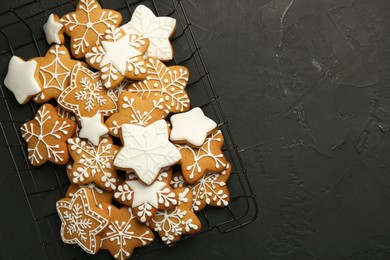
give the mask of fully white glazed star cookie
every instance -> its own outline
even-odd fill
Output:
[[[212,120],[204,115],[203,110],[197,107],[187,112],[176,114],[171,117],[172,130],[170,136],[170,140],[174,142],[186,142],[192,145],[197,147],[201,146],[204,142],[207,136],[210,132],[216,128],[217,124]]]
[[[132,16],[131,21],[121,27],[127,34],[135,34],[144,36],[150,40],[150,44],[148,49],[146,55],[156,58],[162,61],[168,61],[173,59],[173,49],[170,42],[169,38],[174,34],[176,27],[176,19],[169,17],[156,17],[150,9],[143,5],[139,5],[135,10]]]
[[[25,61],[17,56],[13,56],[9,62],[8,71],[6,76],[4,80],[4,85],[14,94],[16,99],[19,104],[25,104],[32,96],[37,94],[42,91],[41,82],[36,79],[39,78],[39,69],[35,60]]]
[[[108,129],[103,123],[103,115],[97,112],[94,116],[90,117],[80,117],[81,127],[82,127],[80,132],[79,135],[81,138],[87,138],[93,145],[98,146],[99,144],[100,137],[108,133]]]
[[[59,44],[63,44],[65,39],[64,38],[63,33],[64,29],[62,23],[60,23],[60,19],[58,15],[54,14],[51,14],[48,19],[46,23],[43,26],[43,30],[44,30],[47,42],[49,45],[53,43]]]
[[[130,124],[122,124],[122,137],[124,146],[117,155],[114,161],[114,164],[117,168],[126,170],[133,169],[139,178],[145,183],[149,185],[153,182],[162,168],[172,165],[179,161],[181,157],[179,150],[168,140],[168,130],[166,122],[163,120],[159,120],[154,123],[146,127]]]

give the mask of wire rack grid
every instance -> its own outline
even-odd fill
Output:
[[[218,122],[218,127],[224,135],[225,139],[223,150],[232,166],[232,174],[227,184],[231,195],[231,202],[227,208],[215,208],[207,207],[198,214],[203,226],[201,232],[194,235],[184,236],[180,241],[212,231],[229,232],[249,224],[255,220],[258,210],[255,196],[249,182],[247,173],[222,108],[196,39],[182,0],[168,0],[164,1],[146,0],[126,0],[110,1],[99,0],[102,7],[119,11],[123,17],[123,21],[129,20],[135,7],[139,4],[143,4],[149,7],[159,16],[170,16],[178,20],[177,29],[172,41],[175,52],[175,59],[167,65],[183,65],[188,67],[191,75],[187,90],[190,97],[192,107],[198,106],[202,108],[206,115]],[[20,134],[20,126],[27,120],[33,118],[39,106],[30,102],[23,106],[18,104],[10,91],[0,84],[0,109],[7,112],[0,115],[0,127],[15,169],[14,174],[18,175],[38,236],[43,251],[47,259],[83,259],[91,257],[77,247],[64,244],[59,237],[60,221],[55,209],[55,202],[64,196],[69,185],[64,166],[49,164],[39,167],[31,167],[28,161],[26,144]],[[6,73],[9,60],[13,54],[28,60],[35,56],[42,56],[49,47],[46,43],[43,33],[42,26],[51,12],[61,15],[73,11],[77,5],[77,1],[71,0],[30,0],[18,6],[0,13],[0,61],[1,67],[0,80],[2,84]],[[155,252],[166,246],[157,239],[152,245],[135,251],[132,257],[137,257]],[[108,254],[98,252],[101,259],[109,259]]]

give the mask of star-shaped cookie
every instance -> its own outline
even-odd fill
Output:
[[[168,141],[168,128],[166,122],[163,120],[159,120],[145,127],[131,124],[122,124],[122,138],[124,145],[119,152],[114,160],[114,164],[117,168],[126,170],[129,169],[133,169],[139,178],[145,183],[149,185],[153,182],[162,168],[172,165],[179,161],[181,158],[180,153],[176,147]]]
[[[65,29],[63,25],[60,21],[60,17],[56,14],[51,13],[47,21],[43,26],[43,30],[44,30],[47,42],[50,46],[53,43],[58,44],[62,44],[65,42],[65,38],[63,34]]]
[[[76,128],[76,123],[69,119],[60,118],[55,108],[49,104],[43,104],[37,112],[34,119],[27,122],[21,126],[21,130],[22,136],[28,144],[28,157],[32,165],[37,166],[41,165],[48,161],[61,165],[66,164],[69,160],[69,155],[66,143],[66,140],[74,135]]]
[[[173,59],[173,49],[169,39],[172,37],[176,29],[176,19],[169,17],[156,17],[150,9],[143,5],[138,5],[134,11],[131,20],[126,24],[121,27],[126,33],[131,34],[136,34],[144,36],[150,40],[150,44],[146,54],[150,57],[153,57],[162,61],[169,61]]]
[[[100,44],[92,48],[91,51],[86,54],[86,60],[93,68],[100,70],[103,84],[107,88],[113,88],[119,85],[125,77],[134,80],[140,80],[146,78],[146,64],[143,56],[149,44],[149,40],[140,36],[127,34],[122,30],[111,25],[106,31]]]
[[[90,51],[95,46],[99,44],[102,36],[109,26],[118,26],[122,20],[121,14],[113,10],[102,9],[99,3],[95,0],[80,0],[75,11],[65,15],[60,20],[65,28],[65,33],[71,37],[70,45],[73,56],[79,59],[84,57],[86,53]]]
[[[34,60],[25,61],[19,57],[13,56],[10,61],[8,67],[8,71],[6,76],[4,80],[4,84],[14,95],[16,99],[19,104],[24,104],[28,102],[32,96],[36,95],[42,91],[42,84],[39,78],[39,68],[38,63]]]
[[[94,115],[95,116],[89,117],[80,117],[81,129],[79,133],[79,137],[83,138],[87,138],[93,145],[98,146],[99,144],[100,137],[108,133],[108,129],[106,125],[103,124],[103,114],[102,116],[99,112]]]
[[[212,120],[204,115],[203,111],[198,107],[196,107],[187,112],[172,115],[170,119],[172,126],[172,130],[170,134],[170,140],[175,143],[188,143],[193,146],[198,147],[204,143],[205,139],[209,133],[217,127],[217,124]]]

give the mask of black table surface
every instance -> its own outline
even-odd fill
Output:
[[[183,0],[199,42],[216,88],[245,163],[260,207],[259,217],[251,224],[228,234],[212,232],[189,239],[172,248],[163,249],[157,254],[148,255],[140,259],[386,259],[390,258],[390,69],[390,1],[386,0]],[[0,134],[0,208],[0,259],[44,259],[21,186],[16,175],[6,174],[13,171],[13,165],[2,163],[10,159],[3,138]],[[13,5],[13,1],[2,0],[1,10]]]

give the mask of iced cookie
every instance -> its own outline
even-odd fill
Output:
[[[186,143],[192,146],[197,147],[201,146],[204,142],[206,138],[217,126],[215,122],[209,118],[205,116],[201,108],[197,107],[186,112],[172,115],[170,119],[172,126],[172,130],[170,134],[170,140],[174,143]]]
[[[186,111],[190,109],[190,101],[185,89],[189,79],[189,72],[187,68],[183,66],[173,66],[167,67],[165,64],[158,60],[153,58],[147,58],[147,68],[148,70],[146,79],[144,80],[133,83],[128,90],[136,94],[142,98],[162,97],[165,101],[163,106],[166,113],[172,112],[173,113],[177,113]]]
[[[72,53],[74,57],[79,59],[84,57],[87,52],[91,51],[92,48],[100,43],[101,37],[110,26],[118,26],[122,20],[121,14],[113,10],[103,9],[97,1],[93,0],[80,0],[78,4],[75,12],[72,12],[61,17],[60,21],[65,26],[65,33],[71,37],[71,41],[70,44]]]
[[[113,144],[112,138],[108,136],[102,138],[98,146],[94,146],[85,140],[77,137],[68,139],[68,146],[69,152],[74,161],[73,167],[71,172],[68,176],[71,182],[75,184],[88,184],[92,182],[96,183],[99,187],[110,191],[115,190],[117,182],[117,172],[113,165],[113,161],[119,147]]]
[[[27,122],[21,126],[21,130],[22,136],[28,144],[28,158],[33,166],[38,166],[43,164],[48,161],[61,165],[66,164],[69,160],[69,155],[66,143],[67,139],[74,135],[76,128],[76,123],[69,119],[64,119],[59,117],[55,108],[49,104],[42,105],[37,112],[34,119]]]
[[[195,212],[199,212],[208,205],[215,207],[224,207],[228,205],[230,200],[230,195],[226,183],[230,176],[231,172],[231,165],[227,163],[226,169],[219,173],[206,172],[196,183],[190,185],[186,183],[180,171],[174,174],[170,184],[173,188],[186,187],[190,188],[193,194],[192,209]]]
[[[47,43],[50,45],[54,43],[57,44],[64,44],[65,40],[64,33],[65,29],[63,25],[60,21],[60,17],[56,14],[51,13],[47,21],[43,26],[43,29],[45,33]]]
[[[158,120],[163,119],[168,115],[163,108],[164,100],[162,97],[154,97],[147,99],[143,99],[139,97],[135,94],[130,92],[123,92],[119,98],[118,103],[118,112],[109,117],[105,122],[105,124],[109,129],[111,135],[118,137],[120,137],[122,133],[121,128],[122,124],[135,124],[141,126],[146,126]]]
[[[25,61],[19,57],[13,56],[10,61],[8,67],[8,71],[6,76],[4,80],[4,84],[14,95],[16,99],[19,104],[24,104],[28,102],[30,98],[34,96],[42,91],[42,82],[40,81],[39,68],[38,63],[34,60]]]
[[[61,238],[64,243],[71,244],[77,244],[85,251],[90,254],[94,254],[99,251],[101,243],[101,234],[103,230],[109,223],[109,218],[108,214],[96,206],[91,191],[82,187],[75,193],[72,198],[63,198],[56,203],[57,211],[62,223],[60,231]]]
[[[141,36],[127,34],[122,30],[111,25],[106,31],[99,44],[93,47],[90,52],[86,53],[85,57],[87,62],[94,68],[100,70],[102,82],[106,88],[113,88],[119,85],[125,77],[134,80],[140,80],[146,78],[146,63],[143,56],[149,44],[149,40]]]
[[[70,75],[71,71],[76,64],[81,62],[76,60],[71,59],[69,52],[65,46],[56,44],[49,49],[44,57],[32,58],[39,64],[39,72],[43,90],[40,94],[36,95],[33,100],[37,103],[43,103],[53,98],[56,99],[64,89],[68,87],[70,83]]]
[[[169,17],[156,17],[150,9],[143,5],[138,5],[134,11],[131,20],[126,24],[121,27],[126,33],[131,34],[136,34],[144,36],[150,40],[150,44],[148,49],[146,55],[150,57],[153,57],[162,61],[169,61],[173,59],[173,48],[170,42],[170,39],[173,35],[176,29],[176,19]]]
[[[184,178],[187,183],[192,184],[196,183],[204,174],[206,172],[214,172],[218,173],[222,171],[226,168],[227,161],[221,150],[224,140],[223,136],[220,130],[214,130],[209,137],[208,136],[203,144],[200,148],[194,148],[187,145],[176,145],[179,149],[182,157],[181,162],[181,167]]]
[[[162,168],[173,165],[181,159],[180,152],[168,139],[168,128],[166,122],[163,120],[159,120],[145,127],[131,124],[122,124],[122,140],[124,145],[115,158],[114,164],[117,168],[125,170],[131,169],[135,171],[140,180],[149,185],[153,182]]]
[[[154,238],[153,232],[145,225],[139,222],[129,207],[124,206],[119,209],[109,204],[102,204],[100,207],[109,215],[109,225],[103,230],[101,238],[101,249],[107,249],[114,258],[122,260],[130,258],[135,248],[145,246],[153,242]]]
[[[158,233],[162,240],[166,244],[170,244],[175,242],[180,239],[182,235],[187,234],[193,234],[199,232],[201,229],[201,222],[195,214],[191,209],[193,196],[189,188],[184,187],[173,190],[177,194],[178,200],[178,204],[174,209],[170,210],[158,211],[147,224],[155,231]]]
[[[118,186],[114,194],[114,198],[120,203],[131,207],[137,218],[142,222],[149,221],[158,210],[172,209],[177,203],[177,198],[171,187],[168,184],[169,182],[160,181],[156,180],[150,185],[146,185],[141,181],[137,179],[133,179],[131,180],[127,180],[120,184]]]

